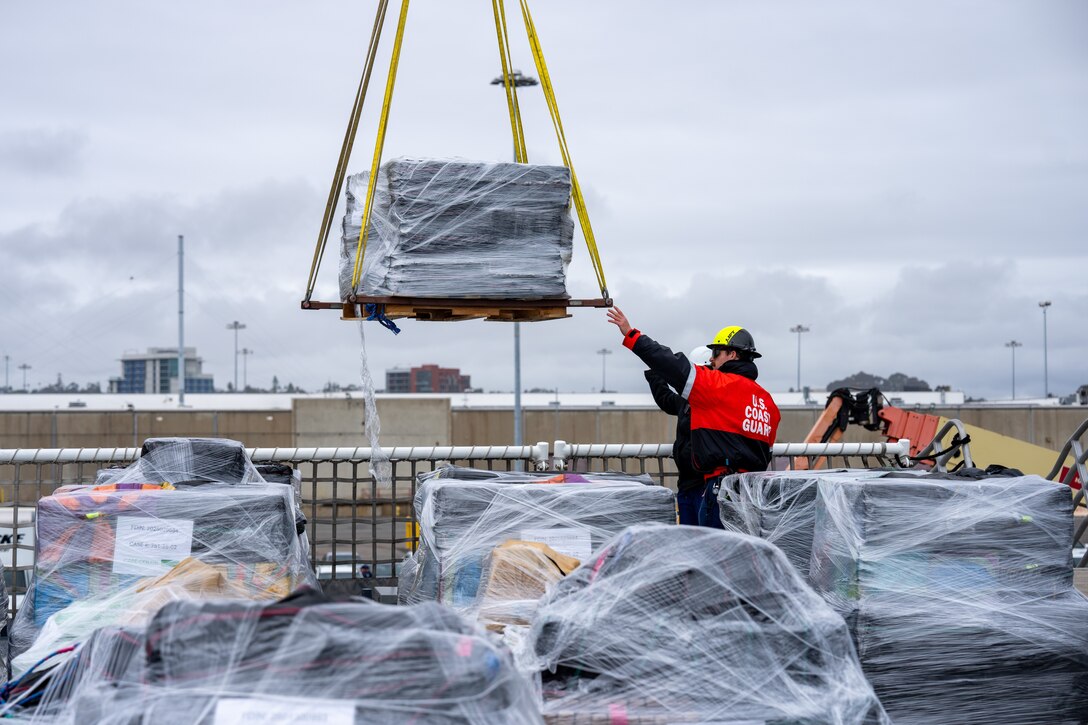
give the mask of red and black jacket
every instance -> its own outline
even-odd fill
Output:
[[[706,475],[728,471],[735,472],[766,470],[771,462],[771,450],[780,420],[780,414],[770,394],[755,382],[759,371],[753,361],[731,361],[718,370],[692,364],[683,354],[674,352],[636,330],[631,330],[624,340],[624,346],[630,349],[649,367],[680,393],[689,403],[691,419],[691,455],[694,466]]]

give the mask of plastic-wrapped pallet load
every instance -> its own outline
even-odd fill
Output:
[[[816,471],[771,471],[736,474],[724,478],[718,494],[718,500],[722,523],[725,528],[765,539],[781,548],[788,559],[804,577],[808,576],[816,509],[818,482],[825,479],[845,477],[849,480],[884,477],[886,472],[875,470],[832,469]]]
[[[648,478],[616,474],[562,474],[500,473],[448,467],[420,477],[414,505],[420,528],[420,545],[400,573],[400,602],[409,603],[434,600],[481,616],[481,620],[500,628],[506,624],[527,624],[542,592],[588,557],[592,550],[631,524],[647,522],[675,524],[675,494]]]
[[[1069,488],[1033,476],[965,481],[930,477],[852,481],[828,479],[819,483],[810,581],[851,626],[864,670],[896,723],[1088,723],[1088,599],[1072,588],[1072,502]]]
[[[545,720],[554,725],[589,722],[659,725],[678,723],[858,724],[887,722],[879,701],[863,675],[844,620],[812,591],[775,546],[751,536],[696,527],[641,525],[624,530],[551,590],[541,602],[521,660],[542,670]]]
[[[140,456],[132,465],[119,469],[103,469],[98,472],[96,483],[191,483],[205,481],[224,483],[238,483],[265,482],[250,459],[242,442],[224,439],[186,438],[150,438],[143,443]]]
[[[571,187],[570,174],[566,167],[453,160],[400,158],[386,162],[380,169],[357,293],[374,296],[509,298],[557,298],[566,297],[566,269],[572,254],[573,223],[569,211]],[[340,269],[340,290],[343,300],[353,292],[351,284],[366,197],[368,173],[350,176],[347,185],[347,210],[343,221]]]
[[[35,716],[48,722],[185,725],[254,722],[321,722],[330,725],[399,725],[416,722],[437,725],[536,725],[541,722],[538,700],[529,682],[516,671],[510,654],[454,612],[433,603],[404,608],[360,602],[332,602],[311,592],[300,592],[287,600],[265,605],[237,602],[179,602],[163,608],[142,632],[103,629],[52,682]]]
[[[224,450],[240,449],[240,444],[214,445],[184,461],[182,441],[151,448],[170,452],[166,461],[153,454],[113,476],[118,482],[63,487],[38,502],[35,570],[32,584],[12,626],[13,672],[23,673],[42,657],[84,639],[97,628],[110,625],[141,626],[163,605],[178,600],[240,599],[267,600],[283,597],[300,585],[318,586],[299,535],[298,509],[292,486],[261,482],[248,458],[233,458],[229,466],[244,483],[217,483],[214,471],[222,471]]]

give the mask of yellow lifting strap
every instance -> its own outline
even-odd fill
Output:
[[[519,163],[528,163],[527,152],[524,136],[524,130],[517,98],[517,87],[511,74],[511,56],[503,0],[492,0],[495,19],[501,65],[513,137],[515,156],[515,161]]]
[[[536,29],[526,0],[519,0],[529,42],[534,58],[536,68],[557,136],[564,165],[570,170],[572,185],[572,196],[582,230],[594,268],[603,298],[609,298],[602,264],[582,192],[571,160],[552,84]],[[498,0],[501,6],[502,0]]]
[[[389,0],[379,0],[363,70],[339,157],[318,236],[304,300],[308,302],[313,294],[321,261],[325,252],[335,210],[341,193],[363,106],[374,64]]]
[[[374,152],[368,184],[366,200],[354,265],[351,286],[353,291],[358,288],[367,241],[373,202],[386,134],[389,116],[409,6],[409,0],[402,0],[397,30],[394,42]]]

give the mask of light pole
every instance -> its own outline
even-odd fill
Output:
[[[1037,303],[1042,310],[1043,314],[1044,350],[1044,398],[1049,398],[1048,371],[1048,354],[1047,331],[1047,312],[1049,307],[1052,306],[1052,302],[1048,300]]]
[[[27,371],[33,367],[28,364],[24,363],[17,367],[23,372],[23,389],[26,393],[28,389],[27,382]]]
[[[607,392],[606,383],[606,361],[608,355],[612,354],[612,350],[608,348],[602,348],[597,351],[597,354],[601,355],[602,359],[602,384],[600,392],[603,393]]]
[[[1005,346],[1011,349],[1012,367],[1012,399],[1015,400],[1016,383],[1015,376],[1015,349],[1024,345],[1016,340],[1012,340],[1004,344]]]
[[[248,357],[254,353],[254,351],[244,347],[240,352],[243,357],[243,391],[248,390],[248,367],[247,363]]]
[[[227,325],[226,329],[234,331],[234,379],[233,384],[234,392],[238,392],[238,357],[239,353],[238,346],[238,334],[239,330],[246,329],[246,325],[238,321],[234,321]]]
[[[801,393],[801,335],[810,331],[810,328],[800,324],[799,324],[790,328],[790,333],[797,333],[797,385],[796,390]]]
[[[514,446],[523,446],[522,421],[522,395],[520,355],[520,322],[514,321]],[[509,83],[514,88],[538,85],[538,80],[529,76],[525,76],[518,71],[513,71],[509,76]],[[507,80],[505,73],[493,79],[490,84],[506,88]],[[514,144],[514,159],[517,163],[517,144],[515,139]]]

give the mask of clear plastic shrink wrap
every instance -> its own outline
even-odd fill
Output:
[[[251,722],[322,722],[331,725],[403,725],[408,722],[441,725],[536,725],[541,722],[538,699],[528,680],[515,671],[511,655],[454,612],[433,603],[404,607],[359,602],[332,602],[312,592],[302,591],[285,600],[267,605],[239,602],[176,602],[161,609],[144,631],[101,630],[51,683],[35,716],[42,721],[68,723],[193,725]]]
[[[553,298],[566,296],[565,276],[572,252],[573,224],[569,209],[571,188],[570,173],[565,167],[453,160],[400,158],[386,162],[380,167],[358,293],[377,296],[519,298]],[[367,193],[368,173],[350,176],[347,185],[347,207],[342,226],[340,289],[343,300],[352,292],[351,283]]]
[[[507,624],[528,624],[537,601],[547,588],[588,558],[592,550],[629,525],[644,522],[675,524],[675,494],[647,478],[616,474],[565,474],[499,473],[447,467],[420,477],[414,504],[420,528],[420,545],[401,570],[399,598],[403,604],[434,600],[475,615],[496,630]]]
[[[6,590],[6,576],[7,572],[2,570],[5,568],[0,563],[0,570],[5,575],[0,577],[0,600],[3,604],[3,613],[0,619],[0,687],[7,683],[7,665],[8,659],[10,615],[8,597]]]
[[[634,725],[685,723],[754,723],[802,725],[888,722],[876,696],[863,675],[845,622],[806,584],[775,546],[751,536],[697,527],[642,525],[626,529],[556,585],[542,601],[525,645],[543,675],[544,713],[549,724],[625,722]]]
[[[140,627],[165,603],[181,600],[234,599],[275,600],[302,585],[317,586],[300,533],[301,523],[293,486],[262,482],[239,443],[216,441],[210,446],[198,441],[161,440],[148,442],[148,455],[123,471],[109,472],[111,482],[63,487],[38,502],[35,570],[31,585],[12,627],[12,669],[17,675],[51,652],[85,639],[98,627],[113,625]]]
[[[140,457],[132,464],[122,469],[103,469],[98,472],[96,483],[198,483],[204,481],[227,483],[239,483],[265,482],[250,459],[242,442],[224,439],[186,438],[152,438],[145,441],[142,447]]]
[[[1072,588],[1072,502],[1069,488],[1033,476],[965,481],[934,478],[855,481],[825,479],[819,483],[810,580],[852,628],[862,666],[895,723],[1085,723],[1088,715],[1088,600]]]
[[[887,472],[862,470],[833,469],[816,471],[770,471],[733,474],[723,479],[718,495],[719,510],[724,528],[765,539],[781,548],[788,559],[804,577],[808,576],[816,509],[818,482],[824,479],[844,477],[849,480],[883,477]]]

